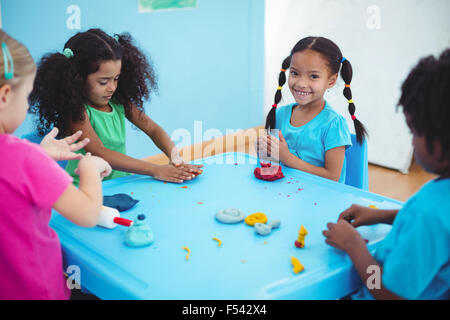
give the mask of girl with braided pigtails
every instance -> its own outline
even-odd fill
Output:
[[[344,183],[346,175],[346,167],[345,150],[351,146],[351,139],[349,130],[345,119],[335,111],[324,99],[324,92],[335,85],[339,72],[345,83],[344,94],[348,101],[348,110],[353,121],[358,142],[362,143],[367,131],[355,115],[355,105],[353,101],[350,86],[352,78],[352,67],[349,61],[343,57],[341,52],[337,45],[330,40],[322,37],[308,37],[299,41],[291,51],[290,55],[283,60],[273,106],[267,116],[265,128],[272,134],[274,129],[278,131],[277,135],[271,134],[258,138],[257,149],[260,156],[265,159],[279,161],[290,167]],[[278,105],[282,97],[281,89],[287,81],[290,90],[296,102],[279,108]],[[290,71],[286,80],[286,70]]]
[[[131,36],[126,33],[112,37],[97,28],[76,34],[66,42],[63,53],[51,53],[44,56],[39,64],[33,90],[30,96],[33,112],[39,115],[38,130],[41,134],[56,126],[64,136],[81,130],[83,139],[88,138],[90,143],[79,152],[83,154],[90,153],[101,157],[110,163],[113,169],[110,179],[133,173],[148,175],[160,180],[178,183],[195,178],[201,171],[199,166],[190,165],[183,162],[175,145],[166,132],[148,116],[145,114],[143,104],[157,88],[157,83],[155,73],[147,58],[135,44]],[[157,165],[126,155],[126,140],[125,119],[144,132],[170,160],[169,165]],[[65,170],[74,178],[75,185],[79,182],[77,172],[78,160],[70,160]]]

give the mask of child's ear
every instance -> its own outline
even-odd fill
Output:
[[[337,72],[336,74],[331,75],[328,80],[328,89],[333,87],[336,83],[338,76]]]
[[[1,110],[6,106],[10,99],[11,93],[12,93],[11,86],[8,84],[6,84],[0,87],[0,110]]]

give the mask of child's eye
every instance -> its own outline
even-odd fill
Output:
[[[319,77],[319,76],[314,74],[310,76],[312,77],[310,78],[314,79],[318,79]]]
[[[106,82],[99,82],[100,85],[106,85],[108,83]]]
[[[297,75],[299,74],[295,71],[292,71],[291,69],[290,74],[293,75]]]

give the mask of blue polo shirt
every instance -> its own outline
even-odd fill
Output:
[[[275,128],[281,131],[288,145],[290,152],[305,161],[314,166],[325,167],[325,153],[329,150],[338,147],[343,146],[347,149],[352,146],[350,132],[347,123],[343,116],[334,111],[326,101],[325,106],[321,112],[309,122],[299,127],[294,127],[290,122],[293,108],[296,104],[295,103],[284,106],[276,110],[276,121]],[[346,173],[346,158],[344,161],[339,182],[345,183]]]

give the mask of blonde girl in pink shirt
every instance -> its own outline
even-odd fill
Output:
[[[75,144],[82,133],[60,140],[55,140],[57,132],[56,128],[43,140],[42,147],[16,137],[12,134],[25,119],[28,108],[28,96],[32,90],[36,67],[26,47],[0,30],[0,164],[0,249],[0,299],[69,299],[70,293],[64,277],[60,243],[57,234],[48,226],[52,208],[74,223],[86,227],[92,227],[97,224],[102,204],[102,193],[101,178],[111,173],[111,167],[103,159],[89,155],[81,157],[72,153],[87,144],[87,139]],[[72,185],[72,178],[53,160],[75,159],[80,159],[78,170],[80,177],[79,190]]]

